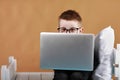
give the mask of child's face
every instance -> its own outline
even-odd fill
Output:
[[[59,32],[64,33],[77,33],[82,32],[81,29],[80,23],[78,21],[72,20],[68,20],[60,19],[59,28],[58,27]]]

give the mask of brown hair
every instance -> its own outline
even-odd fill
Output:
[[[64,11],[59,17],[59,19],[72,20],[76,20],[80,22],[82,21],[82,19],[78,12],[77,12],[74,10],[66,10],[68,11]]]

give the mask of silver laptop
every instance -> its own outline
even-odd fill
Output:
[[[71,34],[65,33],[59,33],[45,32],[41,32],[40,35],[40,68],[43,69],[50,69],[67,70],[78,70],[87,71],[91,71],[93,70],[94,52],[94,34],[85,34],[81,33],[83,34],[69,33]]]

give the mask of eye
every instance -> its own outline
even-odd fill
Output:
[[[72,28],[71,27],[70,32],[74,32],[76,29],[77,28]]]
[[[60,29],[61,32],[65,32],[66,30],[66,28],[62,27]]]
[[[62,28],[62,30],[66,30],[66,28]]]

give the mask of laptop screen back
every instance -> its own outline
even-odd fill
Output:
[[[43,69],[51,69],[68,70],[75,70],[92,71],[93,69],[94,52],[94,35],[92,34],[78,34],[74,33],[70,34],[64,33],[55,33],[43,32],[41,33],[40,34],[40,67]]]

